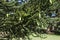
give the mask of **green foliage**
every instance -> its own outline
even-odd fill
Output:
[[[46,11],[47,13],[46,9],[47,11],[50,6],[50,4],[49,0],[44,0],[46,1],[40,0],[31,0],[25,4],[21,5],[18,5],[16,1],[7,2],[5,1],[0,1],[0,31],[6,31],[10,32],[10,36],[13,37],[20,37],[25,38],[27,36],[29,38],[28,36],[33,33],[38,34],[36,33],[40,34],[40,30],[41,28],[45,29],[48,25],[47,23],[49,22],[49,18],[46,17]],[[39,28],[39,32],[37,31]],[[47,20],[48,20],[48,21],[47,22]]]

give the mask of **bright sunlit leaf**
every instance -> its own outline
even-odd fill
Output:
[[[10,14],[6,14],[7,18],[9,15]]]
[[[50,0],[51,5],[52,4],[52,0]]]

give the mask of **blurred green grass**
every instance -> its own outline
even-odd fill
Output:
[[[34,37],[32,35],[28,36],[32,39],[30,40],[60,40],[60,35],[57,35],[45,34],[40,35],[43,37],[47,37],[46,38]],[[17,39],[13,39],[11,40],[15,40]],[[27,38],[26,40],[28,40]]]
[[[33,36],[32,40],[60,40],[60,35],[52,35],[46,34],[48,35],[43,35],[47,37],[46,38],[34,37]]]

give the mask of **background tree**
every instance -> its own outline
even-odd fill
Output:
[[[48,24],[50,21],[51,20],[49,16],[48,18],[46,15],[46,13],[50,13],[48,12],[49,10],[47,9],[52,9],[50,7],[52,6],[50,5],[54,6],[50,3],[50,0],[44,0],[46,1],[40,0],[30,0],[26,3],[21,5],[20,3],[20,5],[16,2],[18,1],[14,1],[6,2],[5,0],[1,0],[0,3],[0,16],[1,14],[0,19],[0,31],[5,31],[10,33],[10,37],[14,38],[13,37],[21,38],[25,38],[25,37],[29,38],[29,35],[33,33],[38,34],[36,35],[40,34],[40,29],[44,29],[48,27]]]

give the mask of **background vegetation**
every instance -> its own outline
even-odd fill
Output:
[[[47,33],[53,31],[54,33],[60,33],[60,12],[59,12],[59,9],[60,9],[60,0],[29,0],[29,1],[23,4],[19,4],[17,0],[13,1],[0,0],[0,31],[2,31],[2,32],[6,32],[7,35],[3,35],[4,37],[7,37],[7,38],[16,38],[17,37],[17,38],[23,38],[23,39],[27,37],[29,39],[29,36],[30,34],[35,33],[37,35],[42,33]],[[47,28],[49,28],[47,29]],[[54,15],[55,14],[55,15]],[[7,36],[8,35],[8,36]]]

